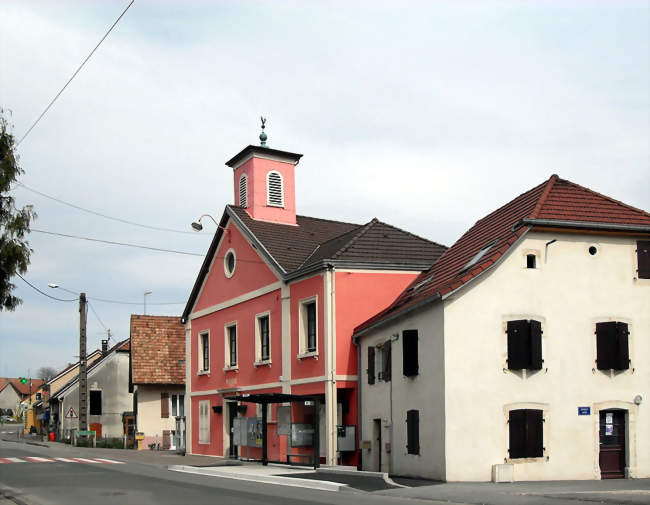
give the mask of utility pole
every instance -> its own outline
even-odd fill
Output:
[[[79,342],[80,348],[79,353],[80,357],[79,376],[79,400],[78,415],[79,422],[78,431],[88,431],[87,414],[88,414],[87,407],[87,356],[86,352],[87,342],[86,324],[87,316],[87,309],[86,294],[82,292],[79,297],[80,327],[80,337]]]

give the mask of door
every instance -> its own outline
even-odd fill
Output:
[[[625,437],[626,431],[624,410],[608,410],[604,411],[600,411],[599,426],[599,440],[600,444],[599,461],[602,479],[619,478],[625,478],[626,454],[626,442]]]
[[[230,446],[229,456],[232,458],[236,458],[238,455],[237,446],[234,439],[234,420],[237,416],[237,404],[232,402],[227,403],[228,408],[228,412],[229,422],[228,426],[229,432],[229,448]]]
[[[373,445],[375,449],[374,461],[375,467],[375,471],[382,472],[382,440],[381,419],[374,419],[373,424]]]

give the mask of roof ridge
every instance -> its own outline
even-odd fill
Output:
[[[404,229],[383,221],[379,221],[379,223],[384,225],[416,238],[430,243],[436,245],[447,248],[449,247],[443,244],[433,241]]]
[[[336,258],[346,250],[360,238],[367,233],[367,231],[380,221],[374,216],[371,221],[362,226],[358,233],[355,235],[332,255],[332,258]]]
[[[591,193],[599,196],[611,202],[624,207],[643,214],[648,217],[650,217],[650,213],[642,209],[640,209],[620,201],[603,194],[599,192],[586,187],[569,180],[560,178],[559,180],[566,183]]]
[[[358,226],[363,226],[362,224],[345,221],[315,217],[311,216],[296,214],[296,217],[305,218],[313,220],[329,222],[334,223],[345,224],[360,227]]]
[[[534,209],[530,216],[531,219],[536,219],[540,212],[549,194],[555,183],[559,178],[557,174],[553,174],[546,183],[544,190],[540,196]]]

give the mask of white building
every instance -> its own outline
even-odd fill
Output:
[[[595,479],[613,477],[650,477],[650,215],[555,176],[478,221],[426,272],[413,282],[387,309],[355,329],[355,340],[360,348],[360,439],[363,469],[452,481]]]

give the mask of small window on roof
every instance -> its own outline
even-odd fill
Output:
[[[475,255],[463,268],[460,272],[465,272],[473,266],[477,264],[481,259],[498,241],[498,239],[492,241],[486,245],[477,253]]]

